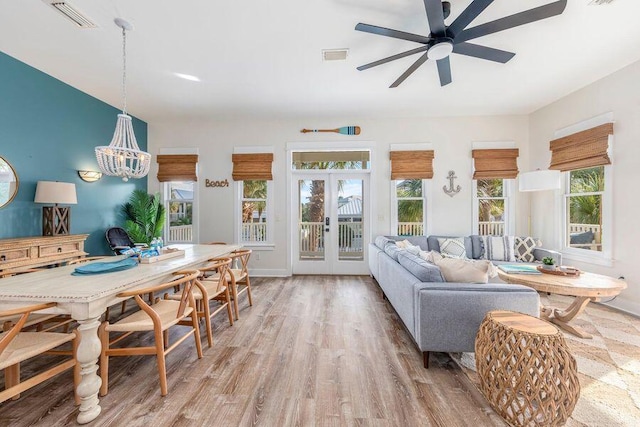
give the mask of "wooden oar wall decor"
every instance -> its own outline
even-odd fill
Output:
[[[302,133],[317,132],[330,132],[337,133],[345,135],[359,135],[362,129],[358,126],[347,126],[334,129],[302,129],[301,131]]]

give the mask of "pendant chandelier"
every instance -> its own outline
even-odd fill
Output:
[[[122,113],[118,115],[115,131],[111,143],[107,146],[99,146],[95,148],[96,156],[100,171],[105,175],[122,177],[125,182],[130,178],[143,178],[149,173],[151,157],[149,153],[140,150],[135,137],[132,124],[132,118],[126,112],[126,30],[133,30],[133,26],[125,20],[120,18],[115,18],[115,24],[122,29],[123,49],[123,71],[122,86],[123,108]]]

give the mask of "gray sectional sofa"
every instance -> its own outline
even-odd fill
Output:
[[[425,368],[428,368],[429,352],[473,352],[476,333],[486,313],[492,310],[511,310],[535,316],[539,315],[539,297],[536,291],[526,286],[498,283],[457,283],[445,282],[438,267],[405,250],[398,250],[394,240],[408,240],[425,251],[433,250],[440,251],[437,238],[445,236],[415,236],[409,237],[387,236],[379,236],[369,246],[369,267],[372,275],[381,287],[384,297],[390,302],[423,354]],[[479,236],[466,236],[465,241],[465,249],[468,258],[479,258],[481,251]],[[557,258],[557,253],[540,248],[533,252],[537,260],[545,256],[553,256]]]

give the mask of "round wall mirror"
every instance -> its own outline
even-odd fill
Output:
[[[4,158],[0,156],[0,208],[1,208],[9,204],[17,194],[19,183],[18,177],[14,169]]]

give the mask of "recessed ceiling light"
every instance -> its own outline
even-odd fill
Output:
[[[172,73],[176,76],[183,79],[196,82],[200,82],[201,80],[201,79],[195,76],[187,74],[179,73]]]

